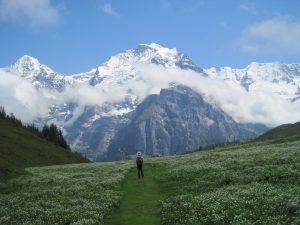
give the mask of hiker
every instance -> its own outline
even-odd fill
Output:
[[[141,152],[137,152],[136,163],[138,172],[138,176],[139,180],[140,178],[144,178],[143,169],[143,160]]]

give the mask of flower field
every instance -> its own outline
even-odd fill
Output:
[[[97,163],[27,168],[27,174],[11,180],[7,184],[0,184],[0,225],[41,225],[46,224],[69,225],[98,225],[105,224],[114,212],[124,217],[124,224],[137,225],[132,218],[136,217],[136,212],[134,204],[151,207],[152,215],[159,218],[148,221],[159,221],[163,225],[223,225],[227,224],[242,225],[251,224],[260,225],[300,225],[300,140],[292,139],[288,141],[251,142],[229,145],[211,150],[202,151],[184,155],[169,157],[145,158],[145,180],[139,181],[136,177],[135,165],[133,161],[114,163]],[[153,187],[157,187],[155,197],[158,203],[144,204],[154,198],[151,194]],[[116,210],[122,201],[123,207],[124,215]],[[136,188],[147,193],[136,196]],[[126,204],[132,208],[129,213],[124,208]],[[123,193],[127,193],[127,198],[122,199]]]
[[[69,224],[76,225],[83,225],[104,224],[105,217],[115,206],[119,204],[122,194],[120,188],[120,184],[128,170],[132,167],[132,163],[125,163],[79,164],[60,166],[39,167],[27,169],[28,175],[14,179],[4,186],[1,186],[0,203],[0,224],[11,225],[39,225],[46,224],[53,225],[60,224],[65,225]]]
[[[225,147],[214,150],[200,152],[177,157],[159,159],[164,172],[157,178],[161,185],[165,197],[161,205],[161,219],[163,225],[179,225],[214,224],[218,225],[227,224],[266,224],[270,225],[279,224],[295,225],[300,223],[300,141],[280,143],[250,143]]]

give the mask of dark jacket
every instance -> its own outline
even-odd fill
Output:
[[[136,164],[138,167],[143,165],[143,158],[140,156],[139,155],[136,159]]]

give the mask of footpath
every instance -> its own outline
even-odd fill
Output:
[[[126,176],[122,187],[123,197],[119,208],[114,211],[111,216],[107,221],[106,225],[160,225],[160,221],[158,213],[159,209],[159,201],[161,198],[158,185],[155,180],[154,176],[155,176],[156,169],[153,164],[145,164],[144,171],[145,179],[137,179],[137,168],[132,168]]]

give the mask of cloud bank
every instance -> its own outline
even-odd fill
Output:
[[[142,87],[141,90],[147,90],[144,95],[153,94],[158,94],[161,88],[167,88],[170,82],[174,81],[190,87],[197,91],[209,102],[219,106],[237,122],[246,123],[262,123],[271,127],[286,123],[288,123],[300,121],[300,101],[292,102],[288,101],[273,93],[267,92],[247,92],[244,88],[237,84],[232,82],[204,77],[200,74],[192,71],[177,69],[166,69],[160,66],[144,65],[145,66],[138,66],[140,75],[144,79],[137,84],[132,84]]]
[[[252,53],[275,54],[283,55],[287,55],[300,54],[300,22],[296,21],[292,22],[286,19],[279,18],[269,20],[260,22],[252,25],[246,28],[241,34],[237,42],[240,49],[245,52]]]
[[[5,108],[8,113],[13,112],[18,118],[22,118],[22,121],[29,122],[39,117],[47,115],[48,111],[48,107],[54,102],[55,98],[51,98],[46,92],[41,92],[35,89],[32,84],[25,80],[14,74],[5,72],[0,70],[0,105],[5,107]]]
[[[51,5],[50,0],[0,0],[0,20],[6,21],[17,22],[21,22],[25,19],[27,21],[32,25],[45,25],[54,24],[58,21],[59,17],[58,9]]]
[[[16,75],[9,73],[0,70],[0,105],[4,106],[8,112],[12,112],[18,117],[27,122],[31,121],[39,117],[43,117],[47,116],[49,107],[54,104],[59,105],[70,102],[76,103],[77,107],[74,113],[74,117],[64,125],[70,125],[84,112],[85,106],[102,106],[105,102],[116,103],[124,101],[128,93],[129,89],[133,95],[139,96],[140,102],[150,94],[158,94],[162,88],[168,88],[170,83],[174,82],[188,86],[192,88],[203,96],[205,100],[220,107],[236,121],[242,123],[261,123],[271,127],[282,124],[300,121],[300,101],[292,102],[286,100],[275,94],[268,92],[247,92],[244,88],[237,84],[229,81],[224,81],[219,79],[207,78],[196,72],[174,68],[165,68],[159,65],[139,64],[135,64],[135,71],[136,75],[131,79],[124,81],[122,85],[117,85],[113,82],[104,87],[94,87],[87,84],[77,84],[73,86],[68,86],[65,91],[61,93],[44,89],[40,90],[35,89],[32,84]]]

